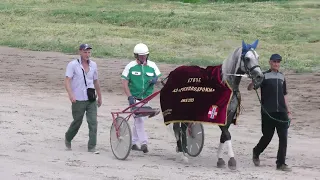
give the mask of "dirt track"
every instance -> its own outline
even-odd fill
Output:
[[[123,109],[128,105],[120,85],[120,74],[128,61],[112,59],[108,61],[94,58],[99,67],[99,73],[103,94],[103,105],[98,110],[98,146],[101,155],[93,155],[86,152],[88,128],[85,119],[79,132],[73,142],[73,151],[64,151],[64,133],[72,120],[70,104],[63,83],[66,65],[74,56],[51,52],[36,52],[4,47],[0,47],[0,61],[2,66],[0,76],[1,83],[0,94],[1,99],[0,112],[1,143],[0,148],[0,173],[1,179],[143,179],[266,179],[320,179],[320,122],[318,114],[320,110],[320,92],[316,83],[320,82],[320,74],[308,74],[300,75],[292,73],[286,73],[289,91],[289,102],[293,115],[292,125],[289,131],[289,138],[287,163],[293,167],[293,172],[287,173],[276,171],[275,166],[278,137],[276,133],[273,140],[262,156],[262,167],[255,168],[251,160],[253,146],[257,143],[260,137],[259,106],[255,92],[248,92],[244,89],[249,83],[248,79],[243,79],[241,85],[243,104],[245,109],[238,120],[238,125],[231,128],[234,150],[238,164],[238,171],[232,172],[228,169],[216,169],[216,151],[219,140],[220,130],[215,126],[205,125],[205,145],[201,155],[195,158],[190,158],[189,164],[184,164],[176,159],[174,136],[169,133],[168,129],[163,123],[161,115],[147,121],[146,126],[150,139],[150,152],[147,156],[133,151],[126,161],[119,161],[114,158],[109,145],[109,133],[111,122],[111,111]],[[166,75],[176,66],[171,65],[158,64],[161,71]],[[160,106],[158,97],[150,102],[155,106]],[[224,160],[228,160],[226,152]]]

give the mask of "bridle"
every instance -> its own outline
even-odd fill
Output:
[[[256,58],[256,56],[253,49],[251,49],[245,53],[242,53],[240,63],[239,70],[243,73],[247,74],[249,78],[251,78],[253,81],[254,79],[252,76],[252,72],[254,69],[259,67],[260,69],[260,66],[258,65],[253,66],[250,68],[248,67],[248,63],[249,59],[248,61],[249,58],[245,57],[246,53],[250,52],[251,51],[255,56]],[[242,65],[241,67],[242,63],[244,63],[245,72],[244,70],[244,73],[241,69]]]

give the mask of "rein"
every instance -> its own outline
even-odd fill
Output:
[[[288,121],[280,120],[273,117],[265,110],[263,106],[260,98],[258,94],[257,89],[255,89],[255,91],[257,95],[259,101],[263,111],[270,117],[268,118],[270,118],[276,121],[283,123],[288,123],[289,127],[290,126],[290,122],[291,122],[289,118],[288,117]]]

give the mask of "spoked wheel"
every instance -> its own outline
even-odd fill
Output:
[[[187,139],[187,154],[193,157],[194,157],[198,156],[201,152],[203,148],[204,144],[204,129],[202,124],[200,123],[191,123],[193,124],[189,125],[186,131]]]
[[[125,160],[128,156],[130,152],[132,144],[131,138],[132,136],[130,127],[127,121],[122,117],[117,117],[115,121],[115,125],[113,122],[110,131],[110,143],[112,151],[115,157],[120,160]],[[117,137],[117,133],[118,131],[118,135]]]

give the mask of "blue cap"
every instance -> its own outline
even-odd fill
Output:
[[[82,44],[79,46],[79,50],[93,49],[92,48],[89,44],[88,44]]]
[[[270,60],[280,60],[281,62],[282,58],[279,54],[272,54],[270,58]]]

